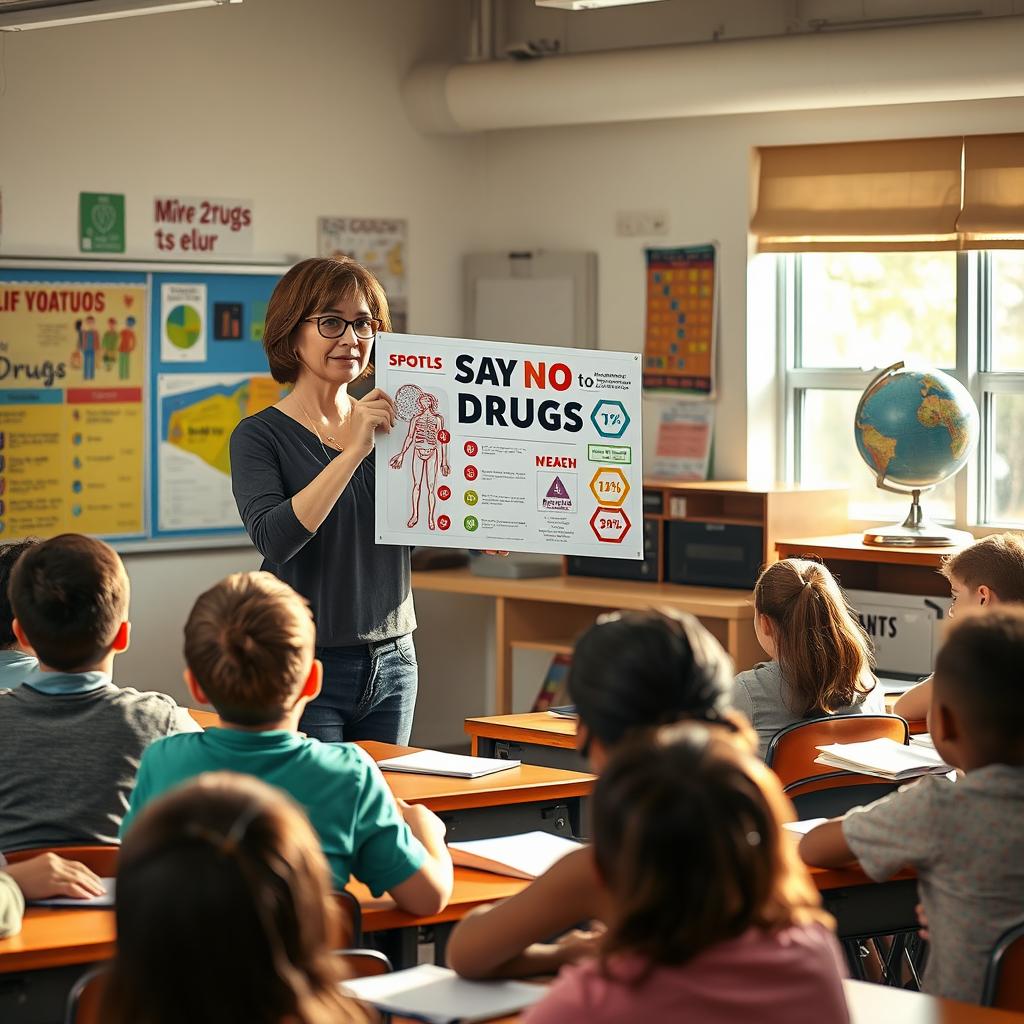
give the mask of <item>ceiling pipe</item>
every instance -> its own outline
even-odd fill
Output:
[[[1014,16],[921,26],[605,51],[520,62],[504,60],[458,65],[425,64],[414,67],[403,84],[403,97],[412,122],[427,135],[688,117],[1017,97],[1024,96],[1024,17]]]

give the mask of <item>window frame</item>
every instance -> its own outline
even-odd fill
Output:
[[[1002,394],[1024,395],[1024,371],[994,371],[993,366],[992,296],[992,262],[989,250],[956,253],[956,367],[941,367],[965,385],[978,406],[980,417],[980,443],[964,470],[955,477],[955,517],[952,526],[984,533],[1024,526],[1024,521],[996,520],[992,469],[995,440],[995,399]],[[776,365],[780,368],[777,400],[782,414],[778,418],[777,477],[790,483],[800,483],[803,406],[807,390],[863,390],[879,371],[834,367],[803,367],[800,363],[803,345],[801,253],[776,254]]]

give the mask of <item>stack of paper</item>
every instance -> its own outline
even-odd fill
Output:
[[[797,835],[805,835],[813,829],[829,820],[823,817],[808,819],[799,821],[783,823],[783,827],[788,831]]]
[[[459,755],[430,750],[421,750],[412,753],[401,755],[378,762],[378,767],[384,771],[390,771],[471,779],[520,766],[521,761]]]
[[[911,745],[923,747],[935,751],[935,746],[932,737],[927,733],[921,733],[923,734],[911,735],[909,739]]]
[[[554,864],[568,854],[582,847],[581,843],[550,833],[535,831],[529,833],[479,840],[448,843],[454,865],[479,869],[523,879],[532,880],[545,872]]]
[[[889,739],[877,739],[858,743],[825,745],[816,747],[822,753],[815,759],[816,763],[844,770],[873,776],[893,781],[900,781],[926,774],[947,774],[951,767],[945,764],[936,752],[920,745],[906,746]]]
[[[517,1013],[541,999],[545,993],[545,986],[513,981],[470,981],[459,978],[453,971],[433,965],[420,966],[386,975],[356,979],[343,983],[342,988],[350,995],[387,1013],[411,1017],[434,1024],[447,1024],[458,1021],[469,1022],[488,1020]]]
[[[578,717],[576,706],[574,705],[568,705],[552,707],[548,708],[548,714],[556,717],[574,719]]]

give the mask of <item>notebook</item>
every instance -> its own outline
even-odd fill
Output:
[[[581,843],[550,833],[536,831],[527,833],[487,839],[448,843],[454,865],[480,869],[516,878],[531,880],[542,874],[564,856],[582,847]]]
[[[102,895],[87,898],[57,897],[27,901],[30,906],[55,907],[81,907],[86,908],[113,907],[115,900],[116,878],[100,878],[105,891]]]
[[[547,708],[549,714],[556,717],[574,719],[578,717],[575,704]]]
[[[346,993],[387,1013],[411,1017],[434,1024],[482,1021],[517,1013],[543,998],[546,986],[515,981],[471,981],[460,978],[451,970],[433,965],[425,964],[413,968],[379,976],[354,979],[343,983],[342,988]]]
[[[814,762],[836,768],[874,776],[892,781],[900,781],[926,774],[947,774],[950,770],[935,751],[921,745],[906,746],[889,739],[876,739],[857,743],[817,746],[820,753]]]
[[[444,776],[468,779],[473,779],[520,766],[520,760],[488,758],[454,754],[431,750],[422,750],[398,756],[377,762],[380,770],[439,776]]]

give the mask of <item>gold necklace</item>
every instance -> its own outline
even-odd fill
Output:
[[[296,395],[295,397],[300,407],[317,436],[322,448],[323,448],[323,439],[337,448],[338,443],[333,435],[324,433],[321,430],[316,424],[308,412],[303,402]],[[325,448],[324,450],[325,457],[327,454]]]

